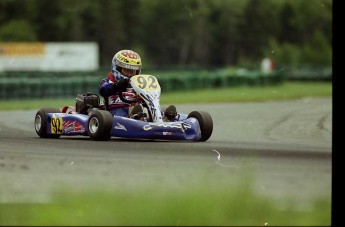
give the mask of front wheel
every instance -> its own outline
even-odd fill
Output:
[[[111,137],[111,132],[113,120],[113,117],[111,113],[107,111],[101,110],[94,110],[96,111],[92,111],[87,124],[87,132],[91,139],[98,141],[105,141],[110,139]]]
[[[190,113],[187,118],[191,118],[192,117],[197,119],[199,123],[201,132],[201,137],[199,141],[207,141],[210,137],[213,131],[213,122],[212,118],[209,113],[202,111],[194,111]]]
[[[47,129],[47,114],[50,113],[60,113],[60,110],[57,108],[44,108],[42,109],[41,109],[36,113],[35,118],[34,124],[36,133],[42,138],[58,138],[62,135],[58,134],[48,134]]]

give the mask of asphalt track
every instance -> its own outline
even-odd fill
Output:
[[[82,191],[101,188],[107,190],[118,188],[132,190],[145,187],[154,190],[176,190],[205,184],[217,187],[227,187],[238,180],[249,176],[254,182],[252,187],[257,193],[272,197],[277,200],[287,197],[299,202],[305,209],[313,199],[326,196],[331,199],[332,187],[332,98],[306,98],[292,101],[272,101],[257,103],[236,103],[193,105],[176,105],[179,112],[188,113],[194,110],[208,111],[214,119],[214,129],[211,138],[205,142],[128,140],[115,138],[105,142],[90,141],[88,137],[78,136],[55,139],[40,139],[34,131],[33,121],[36,110],[24,111],[0,111],[0,203],[25,202],[48,202],[53,194],[59,189],[70,191]]]

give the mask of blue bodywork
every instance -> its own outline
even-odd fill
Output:
[[[201,136],[201,132],[198,120],[195,118],[187,118],[187,115],[179,113],[178,118],[175,122],[160,122],[162,123],[147,122],[119,116],[114,116],[112,125],[111,136],[115,137],[145,139],[172,140],[200,140]],[[69,136],[80,135],[88,136],[87,132],[89,115],[79,114],[53,113],[47,113],[47,134],[57,134]]]

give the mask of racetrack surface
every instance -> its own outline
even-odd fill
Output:
[[[134,191],[138,188],[148,188],[156,190],[177,190],[202,184],[212,184],[216,187],[222,187],[245,177],[253,179],[253,187],[256,192],[273,198],[277,200],[288,197],[298,202],[302,208],[307,208],[310,201],[321,196],[325,196],[331,199],[332,169],[332,98],[306,98],[292,101],[272,101],[256,103],[236,103],[189,105],[176,105],[179,112],[188,113],[194,110],[201,110],[209,112],[213,118],[214,128],[211,138],[205,142],[167,141],[130,140],[115,138],[105,142],[91,141],[88,137],[78,136],[55,139],[40,139],[35,132],[33,123],[36,110],[24,111],[0,111],[0,202],[48,202],[53,194],[60,189],[71,191],[86,191],[94,188],[109,190],[116,188],[126,189]]]

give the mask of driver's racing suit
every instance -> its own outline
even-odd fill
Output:
[[[106,110],[110,111],[113,115],[125,117],[128,117],[129,110],[130,104],[124,102],[120,99],[119,94],[120,92],[124,92],[124,96],[130,97],[134,97],[135,96],[132,92],[132,88],[127,79],[126,81],[125,79],[117,82],[112,72],[109,72],[106,78],[102,79],[99,86],[99,93],[104,99],[104,103]]]

